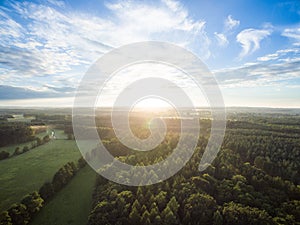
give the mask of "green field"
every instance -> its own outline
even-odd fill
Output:
[[[84,167],[86,168],[81,169],[65,188],[64,188],[51,199],[49,203],[46,204],[29,225],[62,225],[60,224],[69,225],[83,225],[87,223],[88,216],[92,206],[92,193],[95,182],[96,174],[89,166]]]
[[[30,120],[33,120],[37,118],[34,116],[24,117],[24,115],[22,114],[13,114],[14,118],[9,118],[7,119],[9,123],[10,122],[24,122],[28,123],[32,121]]]
[[[12,155],[17,147],[19,147],[21,151],[22,150],[24,146],[28,146],[30,149],[33,143],[36,143],[36,141],[32,141],[24,143],[10,145],[8,146],[0,147],[0,151],[5,151],[9,153]],[[67,139],[67,135],[65,134],[63,130],[61,130],[53,129],[55,132],[56,139]],[[50,135],[52,129],[50,129],[49,128],[46,132],[42,132],[35,135],[37,137],[42,138],[47,135]]]
[[[74,140],[51,140],[50,142],[35,148],[24,154],[4,160],[0,161],[0,169],[1,173],[0,182],[0,211],[4,210],[10,207],[10,205],[21,200],[23,196],[31,192],[39,189],[45,181],[50,181],[57,170],[69,161],[77,161],[81,155]]]
[[[28,142],[19,144],[15,144],[7,146],[2,147],[1,146],[0,151],[5,151],[11,154],[10,155],[10,156],[14,153],[16,148],[19,147],[20,149],[21,150],[22,150],[24,146],[28,146],[29,148],[33,145],[32,144],[36,142],[37,141],[32,141]],[[43,134],[45,134],[44,136],[46,135],[43,131]]]

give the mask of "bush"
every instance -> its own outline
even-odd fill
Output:
[[[0,154],[0,160],[2,160],[8,158],[10,154],[9,153],[5,151],[1,151]]]
[[[30,218],[28,213],[27,210],[26,206],[23,204],[13,204],[9,210],[8,211],[10,218],[11,216],[12,224],[17,225],[25,225],[29,223]]]
[[[44,200],[41,197],[38,193],[36,191],[32,193],[25,196],[21,202],[22,205],[23,203],[26,207],[27,211],[30,216],[31,217],[41,209],[43,205]]]
[[[3,211],[0,215],[0,224],[3,225],[12,225],[12,220],[8,212],[9,211]]]
[[[52,183],[48,182],[47,182],[39,189],[39,193],[42,198],[46,201],[51,198],[54,194],[54,191]]]
[[[19,147],[16,147],[16,148],[13,155],[17,155],[22,154],[22,153]]]
[[[24,146],[22,152],[24,153],[28,151],[29,151],[29,147],[28,146]]]
[[[75,174],[77,172],[77,168],[74,162],[69,162],[57,171],[53,178],[52,183],[54,191],[57,192],[64,186],[68,183]]]

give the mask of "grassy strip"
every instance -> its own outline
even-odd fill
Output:
[[[96,174],[94,170],[92,170],[88,165],[81,169],[80,169],[73,179],[60,191],[46,204],[29,225],[45,225],[54,224],[77,225],[83,225],[87,223],[88,216],[92,206],[92,193],[95,182]]]

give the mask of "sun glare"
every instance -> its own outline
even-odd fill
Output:
[[[166,101],[162,99],[153,97],[148,97],[150,98],[146,98],[139,101],[134,105],[133,110],[137,110],[141,109],[145,110],[162,109],[172,108],[172,105],[171,105]]]

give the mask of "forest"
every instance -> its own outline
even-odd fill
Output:
[[[117,184],[98,176],[93,198],[93,208],[90,214],[88,224],[92,225],[109,224],[182,224],[187,225],[208,224],[300,224],[300,182],[299,178],[300,166],[300,134],[299,130],[300,119],[299,115],[266,117],[248,114],[246,118],[238,119],[229,117],[225,138],[221,150],[211,166],[202,173],[197,170],[202,155],[206,145],[210,126],[210,120],[204,119],[200,121],[202,131],[196,151],[192,158],[182,170],[166,181],[153,185],[141,187],[129,187]],[[121,144],[117,139],[113,137],[113,132],[108,132],[111,128],[109,124],[101,128],[99,133],[106,142],[106,147],[120,160],[133,165],[148,165],[164,159],[172,150],[177,142],[178,135],[176,127],[179,122],[173,119],[165,122],[168,126],[168,134],[162,144],[148,153],[134,153]],[[133,123],[131,128],[136,135],[142,136],[147,135],[144,130]],[[126,174],[115,174],[122,179],[126,178]],[[145,177],[146,180],[152,177]]]

